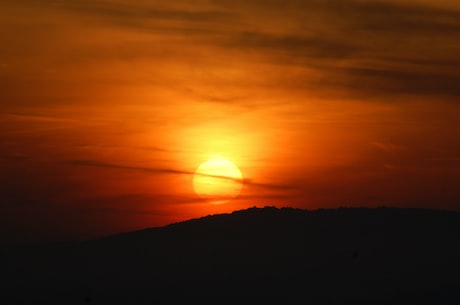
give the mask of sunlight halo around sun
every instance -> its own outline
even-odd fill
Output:
[[[220,158],[213,158],[204,162],[197,168],[193,177],[193,187],[196,194],[201,198],[215,204],[221,204],[233,199],[239,195],[242,188],[243,177],[239,168],[232,162],[226,159]]]

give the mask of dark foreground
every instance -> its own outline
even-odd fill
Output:
[[[460,213],[454,212],[412,209],[342,209],[309,211],[284,208],[267,208],[253,208],[224,215],[215,215],[162,227],[113,236],[88,242],[34,246],[5,251],[0,256],[1,303],[9,305],[70,304],[182,304],[186,303],[241,304],[439,304],[460,304]]]

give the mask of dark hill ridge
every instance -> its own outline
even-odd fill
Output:
[[[372,208],[345,208],[308,211],[299,209],[266,207],[249,209],[226,214],[208,216],[162,227],[115,235],[86,242],[50,245],[12,250],[2,255],[2,275],[4,304],[130,304],[176,304],[184,302],[213,300],[213,303],[306,304],[460,304],[460,213],[456,212],[418,209]]]

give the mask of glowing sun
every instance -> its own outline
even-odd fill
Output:
[[[232,162],[228,160],[219,158],[213,158],[201,164],[196,170],[193,177],[193,186],[194,190],[199,197],[209,201],[214,204],[219,204],[224,203],[238,196],[241,192],[243,179],[242,174],[238,167]]]

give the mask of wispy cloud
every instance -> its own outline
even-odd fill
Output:
[[[165,174],[188,175],[197,175],[201,176],[221,179],[234,181],[243,183],[244,185],[256,187],[260,188],[273,189],[293,189],[295,186],[273,184],[267,183],[261,183],[254,181],[250,179],[243,179],[243,180],[226,176],[219,175],[215,175],[203,173],[199,173],[192,171],[173,169],[169,168],[153,167],[140,167],[125,165],[116,164],[97,161],[87,160],[73,160],[65,162],[66,164],[80,166],[86,166],[106,168],[117,169],[140,171],[155,174]]]
[[[21,3],[35,4],[43,10],[47,8],[55,14],[60,11],[72,14],[77,21],[87,20],[108,29],[114,29],[133,34],[142,33],[144,38],[150,35],[152,39],[125,41],[126,37],[118,37],[102,45],[90,42],[79,50],[72,51],[66,44],[73,44],[63,32],[59,46],[76,61],[142,60],[146,58],[157,61],[161,58],[168,62],[183,62],[193,66],[196,61],[208,71],[227,65],[229,58],[235,66],[244,70],[244,64],[251,64],[250,70],[265,64],[277,66],[280,71],[271,75],[264,75],[263,79],[277,87],[315,90],[316,94],[338,92],[350,95],[382,96],[395,95],[425,95],[449,97],[456,101],[460,95],[460,60],[458,56],[460,52],[460,11],[446,4],[438,7],[430,6],[424,1],[345,1],[341,0],[325,1],[241,1],[177,1],[170,3],[155,1],[132,2],[128,1],[77,1],[45,2],[33,0],[25,0]],[[205,93],[201,97],[218,103],[245,104],[249,101],[231,93],[226,95]],[[154,75],[150,77],[169,86],[190,88],[190,84],[183,84],[178,81],[167,83],[165,75]],[[287,69],[292,66],[307,68],[303,72],[297,68],[295,76]],[[247,79],[238,82],[243,89],[251,80]],[[311,69],[318,73],[312,77]],[[43,31],[50,31],[43,24]],[[238,83],[236,76],[232,81]],[[268,83],[258,84],[266,87]]]
[[[37,122],[41,122],[48,123],[46,122],[55,123],[70,123],[81,122],[81,120],[72,119],[68,118],[48,115],[44,114],[32,113],[7,113],[0,116],[4,117],[5,119],[9,119],[17,121]]]
[[[0,159],[13,160],[24,160],[29,158],[30,157],[26,154],[20,153],[0,153]]]

